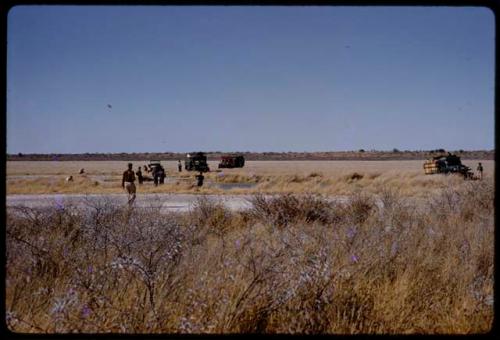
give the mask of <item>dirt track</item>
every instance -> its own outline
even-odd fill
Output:
[[[97,205],[108,204],[115,206],[121,205],[125,206],[127,203],[126,195],[122,194],[91,195],[75,194],[46,194],[44,195],[8,195],[6,202],[7,207],[21,206],[33,208],[76,206],[82,208],[90,208]],[[189,211],[193,206],[196,201],[201,195],[177,194],[141,194],[137,196],[135,204],[138,207],[159,207],[163,213],[174,211],[179,212]],[[235,211],[246,209],[250,207],[249,199],[253,196],[250,195],[202,195],[212,200],[220,201],[229,209]],[[345,197],[336,196],[328,199],[335,201],[346,201]]]
[[[52,195],[46,194],[44,195],[7,195],[7,206],[24,206],[34,208],[41,208],[58,206],[62,207],[70,205],[84,208],[99,204],[110,204],[114,206],[127,205],[127,197],[123,194],[101,194],[103,195],[93,194],[86,195],[80,194],[56,194]],[[160,207],[162,212],[171,211],[188,211],[201,195],[173,194],[142,194],[137,196],[135,203],[136,207]],[[247,199],[251,196],[228,196],[206,195],[209,199],[222,201],[227,207],[233,210],[240,210],[245,208],[248,204]]]

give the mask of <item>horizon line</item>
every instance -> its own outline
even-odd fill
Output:
[[[73,155],[96,154],[103,154],[107,155],[120,154],[183,154],[201,152],[209,154],[212,153],[254,153],[258,154],[269,153],[276,153],[280,154],[293,153],[309,154],[318,153],[339,153],[352,152],[361,153],[380,152],[393,153],[424,152],[428,153],[443,152],[460,152],[458,153],[467,152],[494,152],[496,149],[477,149],[473,150],[461,149],[445,149],[441,148],[437,149],[430,149],[410,150],[408,149],[402,150],[395,148],[391,150],[380,150],[372,149],[368,150],[364,149],[333,151],[334,150],[326,151],[269,151],[271,150],[263,151],[223,151],[219,150],[215,151],[207,151],[195,150],[186,152],[180,151],[151,151],[129,152],[88,152],[68,153],[54,152],[46,153],[18,152],[5,154],[8,156],[31,155]]]

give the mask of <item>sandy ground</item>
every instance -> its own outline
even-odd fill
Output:
[[[70,205],[82,208],[89,208],[93,205],[102,204],[110,204],[114,206],[127,205],[127,196],[124,194],[56,194],[52,195],[48,194],[42,195],[11,195],[7,196],[7,206],[23,206],[33,208],[62,207]],[[141,194],[136,196],[135,206],[144,208],[147,207],[161,207],[161,212],[174,211],[188,211],[200,196],[199,195],[177,194]],[[227,196],[207,195],[207,198],[214,200],[219,200],[232,210],[240,210],[245,208],[249,205],[247,199],[251,196]]]
[[[322,172],[326,174],[356,171],[361,172],[410,172],[423,173],[423,160],[412,160],[410,161],[247,161],[242,169],[217,169],[218,161],[208,161],[211,171],[219,170],[225,173],[241,173],[249,175],[268,174],[276,175],[291,174],[308,174],[312,172]],[[54,175],[64,176],[69,174],[76,175],[80,169],[84,168],[86,173],[90,175],[121,175],[127,167],[127,161],[77,161],[71,162],[49,161],[7,161],[7,176]],[[167,172],[167,176],[178,175],[176,161],[161,161]],[[486,175],[494,172],[494,160],[482,160]],[[464,164],[475,170],[478,160],[463,160]],[[134,170],[138,167],[148,163],[147,160],[131,161],[134,165]],[[181,174],[186,174],[185,169]]]

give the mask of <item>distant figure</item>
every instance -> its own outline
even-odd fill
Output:
[[[197,186],[200,187],[203,185],[204,177],[202,172],[200,170],[200,174],[195,176],[197,180]]]
[[[81,168],[79,172],[79,174],[84,174],[85,173],[84,168]]]
[[[66,178],[67,183],[68,182],[72,182],[73,181],[73,177],[71,174],[70,176]]]
[[[158,167],[154,167],[152,171],[153,181],[154,179],[154,185],[157,186],[158,186],[159,182],[159,171]]]
[[[181,160],[178,160],[178,172],[182,172],[182,167]]]
[[[463,174],[464,180],[466,180],[470,178],[470,173],[466,171],[464,171]]]
[[[479,162],[477,168],[478,173],[479,171],[479,177],[481,181],[483,178],[483,167],[481,163],[482,162]]]
[[[164,181],[166,176],[164,168],[160,166],[157,173],[159,182],[159,184],[164,184]]]
[[[138,179],[138,183],[141,185],[143,182],[143,178],[141,168],[139,165],[137,172],[136,173]]]
[[[130,207],[134,202],[136,197],[136,188],[134,183],[135,179],[135,175],[133,170],[132,169],[133,164],[132,163],[128,163],[128,169],[123,173],[122,182],[122,188],[126,189],[128,196],[128,203]]]

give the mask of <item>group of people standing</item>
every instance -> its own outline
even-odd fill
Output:
[[[153,177],[144,176],[142,173],[141,167],[139,166],[137,171],[136,172],[139,184],[141,184],[146,181],[154,181],[155,187],[159,184],[164,184],[165,176],[166,178],[165,170],[160,166],[156,166],[152,168],[146,165],[145,164],[144,169],[146,173],[151,173]]]
[[[123,173],[122,180],[122,188],[126,190],[128,195],[128,204],[132,205],[135,200],[136,196],[136,188],[134,183],[136,179],[136,174],[138,179],[138,183],[141,184],[146,180],[151,180],[151,179],[142,175],[141,167],[138,167],[137,173],[132,170],[133,164],[128,162],[128,169]],[[164,178],[165,176],[163,168],[160,169],[163,170],[163,175],[154,169],[153,172],[154,182],[157,186],[159,181],[162,185],[164,182]],[[204,177],[202,172],[195,176],[197,182],[197,186],[200,187],[203,185]],[[479,175],[479,179],[483,180],[483,165],[479,161],[477,168]],[[181,172],[182,170],[182,165],[180,159],[178,162],[178,171]],[[149,172],[151,171],[151,169],[147,170],[147,166],[144,166],[145,170]]]
[[[160,166],[155,167],[152,169],[145,165],[144,168],[146,172],[152,172],[153,179],[147,176],[143,176],[140,165],[135,173],[133,170],[133,164],[128,162],[128,169],[123,173],[122,180],[122,188],[126,190],[128,197],[128,204],[131,205],[134,203],[136,196],[136,188],[135,184],[136,176],[139,184],[141,185],[144,181],[154,181],[155,187],[159,184],[164,184],[164,178],[166,177],[165,170]],[[200,187],[203,185],[204,177],[201,171],[198,176],[197,174],[195,177],[197,181],[197,186]],[[180,159],[178,162],[178,171],[182,173],[182,165]]]

